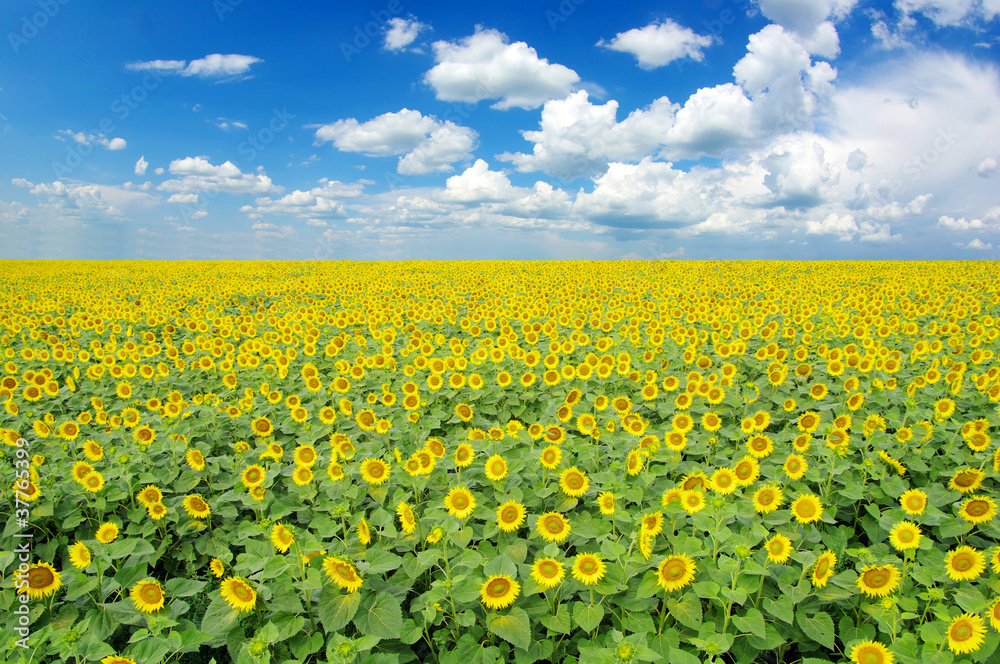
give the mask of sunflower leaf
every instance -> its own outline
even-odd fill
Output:
[[[801,612],[797,616],[797,622],[807,636],[817,642],[832,650],[835,646],[834,629],[833,619],[826,613],[821,611],[810,617]]]
[[[594,630],[602,621],[604,614],[604,608],[600,605],[588,605],[582,602],[577,602],[574,607],[573,616],[575,621],[580,628],[587,632]]]
[[[399,601],[391,595],[385,592],[381,592],[369,601],[365,601],[363,605],[354,618],[354,624],[363,635],[377,636],[383,639],[399,639],[402,629],[402,614]]]
[[[335,633],[343,629],[354,617],[360,605],[360,593],[356,592],[345,595],[326,586],[319,596],[319,610],[317,616],[328,633]]]
[[[507,615],[492,613],[488,616],[487,626],[490,631],[515,646],[524,650],[529,650],[531,643],[531,633],[530,624],[527,613],[522,609],[516,607],[511,609]]]

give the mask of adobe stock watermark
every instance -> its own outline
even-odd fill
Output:
[[[14,464],[17,469],[14,485],[14,514],[19,531],[12,535],[20,542],[12,553],[16,554],[15,561],[19,563],[14,573],[14,585],[17,592],[17,599],[14,603],[16,607],[11,611],[15,615],[13,631],[21,638],[15,640],[16,647],[28,649],[28,641],[31,631],[29,581],[28,576],[32,554],[31,499],[28,492],[31,488],[30,471],[30,453],[27,448],[28,442],[23,438],[18,438],[15,442],[16,449],[14,455],[16,459]]]
[[[116,120],[123,123],[148,97],[150,92],[154,91],[160,85],[162,78],[158,72],[151,70],[143,77],[142,82],[114,99],[109,106],[110,115],[105,117],[97,123],[97,127],[89,134],[109,135],[116,131],[117,127]],[[71,173],[83,163],[85,159],[91,155],[95,148],[96,141],[78,142],[74,141],[67,144],[65,156],[61,160],[52,162],[53,173],[58,179]]]
[[[383,34],[385,27],[392,18],[403,12],[403,6],[401,0],[389,0],[384,10],[370,10],[371,20],[361,25],[355,25],[352,42],[341,41],[339,47],[347,63],[350,63],[353,58],[358,55],[371,44],[373,40],[378,38]]]
[[[13,51],[16,54],[42,31],[60,12],[62,7],[68,4],[72,0],[39,0],[37,4],[38,10],[22,17],[20,28],[17,32],[9,31],[7,37]]]
[[[228,14],[235,12],[236,8],[243,4],[244,0],[213,0],[212,6],[215,11],[220,22],[224,22]]]
[[[270,145],[274,143],[278,136],[286,130],[296,115],[288,112],[287,107],[281,109],[273,108],[271,117],[266,125],[239,143],[237,147],[237,152],[243,159],[247,163],[251,162]],[[195,194],[196,200],[178,203],[180,215],[188,222],[206,216],[208,203],[218,197],[224,191],[202,191]]]
[[[910,185],[918,181],[933,169],[943,155],[951,149],[962,136],[952,125],[937,127],[934,137],[929,143],[926,148],[913,154],[901,163],[899,168],[906,177]],[[890,204],[907,191],[909,185],[902,179],[898,178],[879,186],[874,198],[876,202],[882,205]]]
[[[578,7],[584,4],[587,0],[562,0],[554,9],[548,9],[544,12],[544,16],[549,24],[552,31],[556,30],[560,24],[565,22],[574,14]]]

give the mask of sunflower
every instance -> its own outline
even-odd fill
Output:
[[[18,578],[24,580],[16,585],[18,594],[25,593],[34,600],[50,596],[62,586],[61,575],[53,566],[46,562],[38,561],[37,563],[29,566],[26,572]]]
[[[293,531],[280,522],[274,524],[270,536],[270,540],[276,550],[282,553],[286,553],[291,546],[295,539]]]
[[[909,515],[914,516],[922,515],[928,504],[928,497],[926,493],[919,489],[909,489],[902,494],[899,499],[902,510]]]
[[[136,496],[136,500],[143,506],[148,508],[150,505],[161,502],[163,497],[162,491],[154,485],[145,485]]]
[[[92,465],[83,461],[76,461],[71,468],[71,474],[74,480],[82,485],[86,476],[95,471]]]
[[[767,559],[772,562],[779,563],[785,563],[789,558],[793,548],[789,538],[781,534],[775,534],[772,538],[765,543],[765,548],[768,552]]]
[[[708,479],[705,473],[698,471],[687,474],[683,477],[680,484],[680,488],[684,490],[691,490],[704,491],[707,485]]]
[[[768,485],[757,490],[754,494],[752,500],[755,511],[761,514],[767,514],[779,508],[783,501],[783,492],[780,487],[772,485]]]
[[[164,605],[164,594],[163,589],[157,580],[153,579],[145,579],[133,585],[130,591],[131,598],[137,610],[144,613],[153,613],[161,609]]]
[[[708,482],[709,489],[722,495],[728,495],[734,492],[737,487],[736,476],[733,470],[727,467],[723,467],[715,470]]]
[[[366,546],[370,544],[371,540],[371,532],[370,527],[366,519],[363,517],[356,527],[356,531],[360,542]]]
[[[350,593],[356,592],[361,586],[363,582],[354,567],[348,562],[339,558],[331,556],[327,556],[323,562],[323,568],[328,577],[342,589],[346,590]]]
[[[985,556],[978,550],[966,545],[948,552],[945,558],[945,571],[949,579],[954,581],[971,580],[979,577],[985,568]]]
[[[867,640],[861,642],[853,647],[850,652],[851,661],[855,664],[894,664],[894,654],[888,650],[882,643],[875,641]]]
[[[188,495],[183,501],[183,506],[185,510],[192,518],[201,519],[208,517],[211,512],[209,505],[200,496],[194,495]]]
[[[89,566],[91,559],[91,552],[84,543],[78,541],[69,547],[68,552],[71,565],[78,569],[84,569]]]
[[[770,437],[765,434],[759,433],[747,439],[747,447],[750,454],[758,459],[765,458],[773,452],[774,444]]]
[[[934,414],[935,419],[941,420],[949,417],[954,413],[956,406],[955,402],[949,398],[942,398],[935,403]]]
[[[327,468],[327,473],[332,481],[340,481],[346,476],[342,466],[334,460],[332,458]]]
[[[104,544],[111,544],[118,536],[119,532],[119,528],[114,522],[105,522],[96,530],[95,539]]]
[[[628,453],[626,461],[626,471],[629,476],[635,476],[643,469],[643,459],[641,454],[638,449],[633,449]]]
[[[488,458],[485,464],[485,473],[487,478],[492,481],[499,481],[504,479],[508,471],[507,463],[499,454],[495,454]]]
[[[811,581],[814,587],[820,588],[825,587],[828,581],[832,576],[837,563],[837,555],[832,551],[827,550],[819,556],[813,567],[811,577]]]
[[[273,434],[273,427],[270,421],[267,417],[261,416],[253,420],[251,424],[251,428],[256,435],[260,437],[267,437]]]
[[[585,474],[574,466],[563,471],[560,476],[559,485],[564,494],[570,497],[579,497],[585,494],[589,487],[589,479]]]
[[[232,608],[242,613],[253,609],[256,603],[257,593],[246,580],[240,577],[228,577],[221,582],[221,595]]]
[[[497,517],[498,527],[505,532],[513,532],[520,528],[526,518],[526,507],[518,502],[512,500],[500,505],[497,510]]]
[[[100,472],[95,470],[87,475],[82,482],[83,487],[90,493],[97,493],[103,488],[105,481],[103,476]]]
[[[298,486],[304,486],[310,483],[313,478],[313,472],[308,466],[296,465],[292,475],[293,482]]]
[[[602,515],[612,515],[615,513],[616,505],[616,500],[614,492],[603,492],[598,495],[597,500],[598,507]]]
[[[997,504],[993,499],[986,496],[976,495],[964,501],[959,508],[959,516],[964,520],[972,524],[978,524],[985,523],[993,519],[997,513]]]
[[[800,479],[805,474],[809,467],[807,461],[803,456],[793,453],[788,456],[783,466],[783,470],[787,477],[792,480]]]
[[[475,458],[475,452],[471,445],[467,443],[460,443],[455,450],[454,458],[456,466],[460,468],[464,468],[469,466]]]
[[[868,565],[863,568],[857,582],[857,586],[867,597],[884,597],[892,593],[897,589],[901,571],[894,565]]]
[[[807,411],[799,416],[797,427],[800,431],[807,433],[814,433],[818,428],[821,421],[820,415],[814,411]]]
[[[978,489],[981,485],[985,476],[981,470],[974,468],[966,468],[957,470],[949,482],[949,488],[964,493],[969,493]]]
[[[952,620],[946,631],[948,647],[953,653],[960,654],[975,652],[981,647],[984,640],[986,629],[984,620],[977,614],[963,613]]]
[[[667,556],[659,565],[656,575],[659,586],[667,592],[681,589],[691,583],[697,570],[695,561],[685,554]]]
[[[101,460],[105,454],[102,446],[93,440],[86,440],[83,445],[83,451],[85,456],[91,461],[96,462]]]
[[[640,522],[640,532],[650,537],[655,537],[661,533],[663,528],[663,515],[661,511],[656,511],[644,516]]]
[[[1000,599],[996,599],[989,609],[989,618],[991,626],[996,630],[1000,632]]]
[[[684,490],[678,487],[674,487],[666,490],[663,494],[661,500],[662,507],[669,507],[671,503],[677,502],[679,505],[683,494]]]
[[[212,558],[209,565],[210,570],[216,578],[221,578],[224,573],[224,564],[220,559],[216,558]]]
[[[127,657],[121,656],[113,655],[102,658],[101,664],[138,664],[132,659]]]
[[[598,554],[584,553],[575,556],[572,568],[572,576],[585,585],[593,585],[599,582],[604,576],[606,572],[606,565]]]
[[[548,512],[539,516],[536,525],[536,529],[546,542],[562,542],[567,538],[571,530],[570,524],[563,514],[556,512]]]
[[[903,551],[918,548],[922,537],[922,531],[917,525],[907,521],[901,521],[891,529],[889,537],[891,545],[898,551]]]
[[[517,581],[506,575],[495,575],[488,578],[483,584],[480,591],[482,603],[487,607],[494,610],[505,608],[511,605],[515,600],[520,591],[520,586]]]
[[[467,488],[460,487],[450,489],[444,499],[444,504],[450,515],[462,520],[470,515],[476,507],[476,502],[475,498]]]
[[[701,491],[693,490],[684,490],[681,499],[682,508],[689,514],[694,514],[700,511],[705,507],[706,503],[704,495]]]
[[[265,498],[266,489],[261,485],[257,485],[250,488],[249,491],[250,496],[256,500],[261,501]]]
[[[531,577],[542,589],[547,590],[559,585],[565,577],[564,564],[553,558],[548,557],[537,559],[533,564],[531,570]]]
[[[540,462],[543,467],[551,470],[558,467],[562,458],[562,453],[560,448],[555,445],[549,445],[542,450],[540,458]]]
[[[361,465],[361,475],[363,480],[371,485],[381,485],[389,479],[390,469],[389,465],[381,459],[372,457],[365,460]]]
[[[801,494],[791,505],[791,509],[793,514],[799,523],[807,524],[818,521],[822,518],[823,512],[823,507],[818,497],[812,494]]]
[[[147,507],[147,511],[150,517],[154,520],[158,520],[162,518],[166,515],[167,510],[165,506],[161,503],[153,503]]]
[[[308,443],[297,446],[294,452],[294,463],[301,466],[312,467],[316,462],[318,458],[314,447]]]
[[[758,478],[760,471],[759,463],[752,456],[745,456],[733,467],[733,473],[735,477],[735,485],[742,487],[749,487]]]
[[[400,522],[404,532],[409,535],[413,533],[416,528],[416,518],[410,506],[404,501],[400,501],[397,506],[396,512],[400,519]]]
[[[260,484],[264,481],[266,474],[265,469],[259,465],[254,464],[246,467],[241,474],[241,480],[244,486],[248,489],[252,487]]]

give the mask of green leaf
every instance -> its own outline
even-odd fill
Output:
[[[767,598],[764,603],[765,610],[771,615],[789,624],[793,624],[794,612],[794,606],[789,598],[782,596],[776,599]]]
[[[202,620],[200,629],[211,637],[215,641],[221,643],[225,638],[239,623],[237,611],[232,608],[220,594],[214,596]]]
[[[654,632],[655,630],[653,619],[648,612],[626,612],[622,625],[623,628],[626,632],[634,634],[645,634]]]
[[[356,592],[345,595],[326,586],[319,596],[319,608],[317,616],[327,633],[335,633],[341,631],[354,617],[360,605],[360,593]]]
[[[761,638],[766,638],[766,624],[763,616],[760,611],[754,608],[750,608],[743,616],[733,616],[733,624],[742,632],[746,634],[752,634]],[[831,630],[832,628],[832,620],[831,622]]]
[[[531,633],[530,624],[527,613],[522,609],[516,607],[511,609],[506,616],[495,612],[488,615],[487,624],[489,631],[519,648],[529,650],[531,643]]]
[[[831,650],[835,647],[835,640],[833,620],[827,613],[821,611],[810,617],[800,612],[797,616],[797,620],[804,633],[810,638]]]
[[[587,632],[593,631],[602,621],[604,614],[604,608],[600,605],[589,605],[582,602],[577,602],[574,607],[573,616],[576,623],[580,628]]]
[[[207,584],[207,582],[181,577],[168,580],[164,585],[165,594],[171,597],[186,597],[194,595],[201,591]]]
[[[666,600],[668,610],[673,617],[684,626],[697,630],[703,622],[703,618],[701,601],[693,593],[685,593],[680,600],[670,599]]]
[[[679,647],[672,647],[669,652],[669,656],[664,658],[672,664],[702,664],[701,659],[697,656],[687,652]]]
[[[367,565],[363,562],[358,562],[358,569],[365,574],[382,574],[397,569],[402,564],[403,558],[388,551],[377,549],[369,549],[366,553],[365,558]]]
[[[381,592],[369,601],[365,601],[363,606],[354,618],[354,623],[360,632],[365,635],[377,636],[383,639],[397,639],[401,636],[402,624],[402,614],[399,602],[395,597],[385,592]]]
[[[562,634],[568,634],[572,631],[568,606],[564,603],[559,603],[556,615],[548,614],[541,618],[542,624],[551,631]]]

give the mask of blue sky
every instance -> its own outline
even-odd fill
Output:
[[[326,259],[495,258],[810,258],[994,259],[1000,243],[1000,0],[707,0],[689,3],[634,3],[601,1],[439,3],[399,0],[347,3],[181,0],[169,3],[115,0],[4,0],[0,16],[0,258]]]

